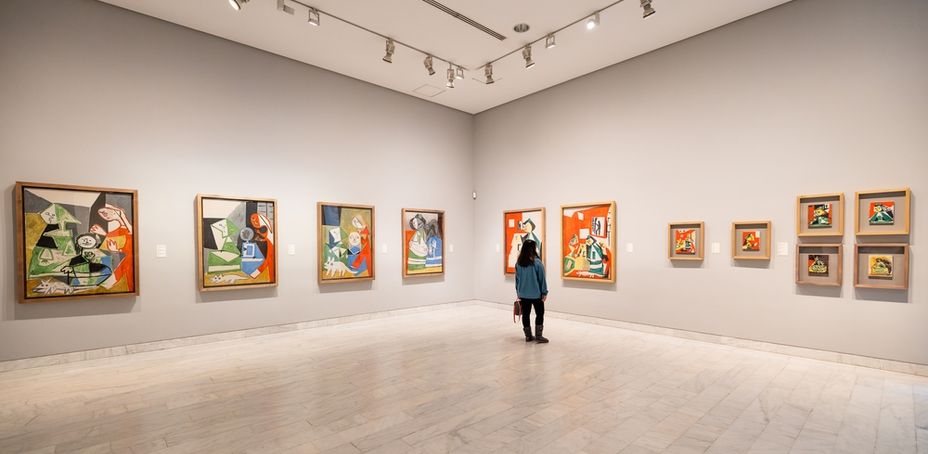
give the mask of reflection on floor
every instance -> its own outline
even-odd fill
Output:
[[[469,306],[363,322],[0,374],[0,452],[186,453],[191,452],[471,452],[591,453],[606,452],[770,452],[928,452],[928,378],[917,377],[553,319],[545,327],[550,345],[526,344],[506,311],[480,306]]]

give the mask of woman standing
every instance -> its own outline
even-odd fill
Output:
[[[544,266],[538,255],[537,244],[534,240],[526,240],[523,244],[516,265],[515,282],[517,295],[522,308],[522,323],[526,342],[536,341],[540,343],[547,343],[548,339],[543,336],[544,312],[544,305],[548,292]],[[530,315],[533,306],[536,314],[535,329],[535,334],[533,337],[530,322]]]

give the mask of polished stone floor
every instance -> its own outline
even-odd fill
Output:
[[[335,326],[97,360],[0,373],[0,453],[37,452],[135,453],[266,452],[564,453],[741,452],[774,453],[838,452],[928,453],[928,378],[918,377],[555,319],[546,326],[550,345],[526,344],[506,311],[480,306],[467,306]]]

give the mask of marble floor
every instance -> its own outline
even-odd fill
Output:
[[[203,452],[394,453],[602,453],[797,453],[830,452],[928,453],[928,378],[823,362],[555,319],[545,328],[551,344],[526,344],[506,311],[480,306],[465,306],[349,324],[97,360],[0,373],[0,453],[198,453]]]

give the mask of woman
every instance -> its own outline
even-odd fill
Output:
[[[526,342],[536,341],[540,343],[547,343],[549,339],[543,338],[544,306],[548,292],[544,266],[538,255],[536,242],[532,240],[526,240],[523,244],[516,265],[515,281],[517,297],[522,307],[522,323]],[[536,314],[535,334],[533,337],[530,322],[530,314],[533,306]]]

